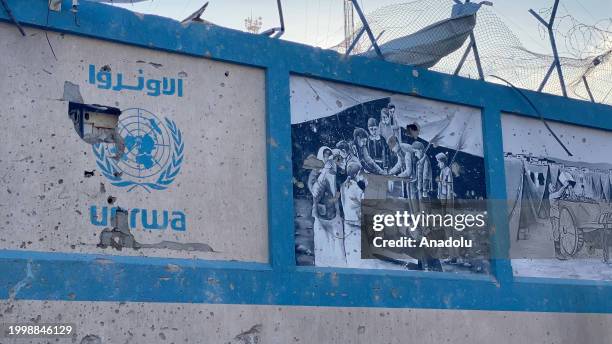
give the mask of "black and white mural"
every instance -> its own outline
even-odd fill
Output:
[[[444,202],[466,199],[483,199],[486,195],[480,110],[472,108],[307,78],[294,76],[291,80],[291,106],[296,245],[297,265],[392,269],[414,268],[439,271],[484,272],[488,270],[487,260],[482,257],[472,257],[464,259],[432,259],[425,263],[401,252],[379,259],[361,259],[361,203],[363,199],[403,199],[415,205],[410,209],[418,209],[418,202],[437,200]]]
[[[610,256],[612,248],[612,182],[612,134],[605,131],[534,119],[508,114],[503,114],[502,119],[507,193],[509,201],[508,213],[512,264],[515,275],[524,276],[581,279],[612,280],[612,267]]]

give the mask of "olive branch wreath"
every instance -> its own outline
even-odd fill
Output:
[[[165,117],[165,121],[171,133],[172,138],[174,141],[174,147],[171,161],[166,169],[162,171],[155,183],[147,182],[138,182],[122,179],[122,174],[106,153],[105,147],[99,143],[93,145],[93,151],[96,158],[96,163],[104,176],[110,180],[112,185],[120,187],[125,187],[132,186],[132,188],[140,186],[150,193],[150,189],[159,190],[164,190],[171,184],[180,172],[184,154],[184,145],[181,132],[174,122]]]

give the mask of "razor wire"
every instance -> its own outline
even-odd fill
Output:
[[[578,21],[562,6],[559,10],[553,28],[557,41],[563,44],[560,60],[569,97],[590,101],[587,84],[595,102],[612,105],[612,19],[604,19],[593,25],[586,25]],[[544,54],[528,50],[494,10],[495,9],[484,5],[477,13],[476,25],[473,31],[486,81],[501,82],[488,75],[496,75],[508,80],[518,87],[537,91],[554,59],[552,53]],[[409,35],[450,17],[454,0],[417,0],[410,2],[390,5],[379,8],[366,15],[368,23],[379,45],[404,36]],[[470,42],[469,36],[460,48],[449,54],[441,52],[440,61],[429,69],[449,74],[454,74]],[[475,56],[470,52],[457,75],[475,79],[479,78]],[[563,95],[557,74],[554,71],[541,91],[553,94]],[[373,48],[367,36],[362,34],[350,54],[361,54]],[[343,54],[351,44],[353,36],[330,48]],[[550,14],[550,8],[538,11],[545,18]],[[355,29],[356,34],[363,28],[360,22]],[[548,35],[542,25],[540,35]],[[433,44],[437,38],[432,37]],[[551,46],[542,47],[549,50]]]

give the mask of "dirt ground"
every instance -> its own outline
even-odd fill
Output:
[[[529,229],[526,239],[515,241],[511,243],[511,258],[522,258],[512,260],[513,275],[527,277],[541,277],[598,280],[612,280],[612,264],[607,264],[602,261],[602,249],[589,249],[587,242],[584,247],[573,257],[565,261],[561,261],[554,258],[554,248],[552,240],[551,227],[549,220],[545,220],[539,219],[537,224],[532,225]]]

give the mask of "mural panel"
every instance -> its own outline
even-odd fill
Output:
[[[486,197],[480,110],[472,108],[307,78],[295,76],[291,78],[291,105],[296,245],[297,265],[392,269],[424,269],[436,271],[488,272],[486,252],[473,256],[449,258],[437,257],[416,258],[409,252],[400,250],[374,259],[361,259],[361,206],[364,199],[383,199],[404,201],[411,210],[420,209],[423,203],[433,201],[439,203],[482,199]],[[485,233],[467,233],[476,236],[486,237]]]
[[[609,263],[612,243],[612,183],[612,159],[609,154],[612,149],[612,134],[605,131],[523,117],[504,113],[502,120],[507,194],[509,201],[508,214],[512,264],[515,275],[521,276],[608,280],[612,279],[612,267]]]

